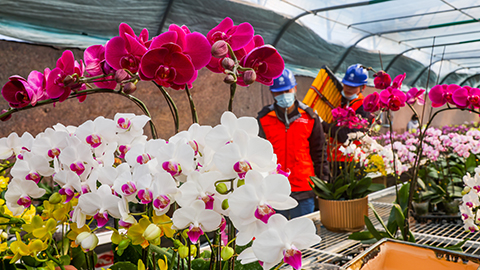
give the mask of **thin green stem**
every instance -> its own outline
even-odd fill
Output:
[[[50,254],[48,250],[45,250],[46,255],[47,253],[48,258],[55,262],[61,269],[61,270],[65,270],[64,266],[63,265],[60,261]]]
[[[397,172],[396,162],[395,153],[393,145],[393,125],[390,114],[390,112],[388,109],[387,114],[387,118],[389,122],[390,140],[391,149],[393,157],[393,163],[395,179],[395,187],[396,197],[399,198],[398,193],[398,187],[397,183],[399,178]]]
[[[230,98],[229,100],[228,111],[233,112],[233,102],[236,90],[237,83],[236,85],[236,83],[234,83],[230,85]]]
[[[187,83],[185,86],[185,91],[186,89],[187,96],[189,100],[192,117],[192,122],[194,123],[198,123],[198,117],[195,105],[189,88],[188,87]]]
[[[90,89],[79,91],[67,97],[69,99],[75,98],[79,96],[88,94],[107,93],[117,94],[127,98],[136,104],[142,111],[145,114],[151,118],[150,114],[144,103],[137,98],[133,96],[117,91],[111,89],[99,88]],[[34,106],[30,105],[20,108],[11,108],[6,112],[0,115],[0,119],[21,111],[46,105],[54,103],[60,100],[56,98],[54,99],[49,99],[40,101]],[[150,125],[153,139],[157,138],[156,130],[154,124],[150,119]]]
[[[172,117],[174,121],[175,129],[175,133],[178,133],[179,129],[179,122],[178,113],[178,109],[175,103],[172,98],[165,89],[164,87],[154,82],[154,83],[161,92],[166,100],[172,115]]]

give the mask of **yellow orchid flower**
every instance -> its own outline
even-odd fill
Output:
[[[10,179],[9,178],[4,176],[0,176],[0,192],[5,191],[7,187]]]
[[[162,230],[162,236],[163,234],[167,237],[172,238],[175,232],[176,231],[171,228],[172,226],[172,222],[170,217],[165,214],[160,216],[157,216],[154,211],[154,213],[152,219],[155,224]]]
[[[145,266],[142,260],[140,258],[137,263],[137,270],[145,270]]]
[[[48,201],[44,201],[43,206],[44,208],[42,212],[42,216],[44,219],[53,218],[58,221],[62,222],[62,223],[67,221],[70,217],[69,214],[73,207],[72,201],[65,203],[52,204]],[[63,197],[62,202],[66,201]]]
[[[163,255],[164,257],[163,261],[162,259],[158,259],[158,266],[160,270],[168,270],[168,261],[166,255]]]
[[[15,216],[13,216],[13,213],[4,205],[3,204],[0,208],[1,208],[0,212],[1,212],[6,215],[18,218],[22,218],[26,223],[30,223],[32,219],[36,214],[36,209],[32,204],[29,208],[25,209],[23,213]],[[4,218],[0,218],[0,223],[4,223],[8,222],[8,219]]]
[[[8,246],[7,242],[4,242],[0,244],[0,253],[4,252],[4,251],[8,250]]]
[[[32,220],[30,224],[25,224],[24,223],[23,228],[26,232],[31,233],[34,237],[39,239],[44,240],[51,237],[56,230],[56,228],[57,222],[53,219],[51,218],[46,221],[43,221],[41,217],[37,215],[32,218]]]
[[[11,243],[10,245],[10,249],[14,254],[14,255],[10,262],[15,262],[23,256],[36,256],[36,254],[48,248],[48,245],[46,241],[44,242],[39,239],[35,239],[32,241],[30,241],[28,245],[23,242],[18,232],[17,231],[16,236],[17,240]]]
[[[140,245],[144,248],[148,247],[149,244],[160,245],[161,229],[155,224],[150,222],[147,216],[144,216],[138,223],[131,226],[128,230],[127,234],[132,240],[132,245]]]

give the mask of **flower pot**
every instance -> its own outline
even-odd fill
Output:
[[[416,216],[421,216],[426,215],[429,211],[429,201],[425,201],[427,202],[412,202],[412,205]]]
[[[467,269],[479,269],[480,265],[480,259],[476,256],[434,247],[396,240],[388,239],[384,238],[366,250],[343,266],[342,269],[353,270],[362,270],[385,269],[395,270],[426,269],[444,270]]]
[[[454,200],[450,202],[442,202],[444,210],[447,215],[454,215],[459,213],[459,202],[458,200]]]
[[[360,231],[365,228],[364,216],[368,216],[368,196],[363,198],[350,200],[326,200],[319,198],[319,207],[322,223],[325,228],[331,231],[338,232],[353,232]]]

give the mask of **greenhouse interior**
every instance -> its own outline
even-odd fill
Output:
[[[0,260],[2,269],[47,270],[158,270],[401,269],[480,269],[480,2],[471,0],[146,0],[17,0],[0,2]]]

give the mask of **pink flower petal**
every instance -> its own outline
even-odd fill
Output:
[[[133,30],[129,25],[125,23],[121,23],[119,26],[119,35],[122,39],[126,40],[126,34],[130,35],[131,36],[136,36]]]
[[[460,107],[466,107],[469,105],[468,102],[467,97],[468,99],[468,90],[465,88],[459,88],[455,90],[456,91],[452,94],[452,98],[456,105]]]
[[[182,28],[177,25],[173,24],[172,23],[169,27],[169,31],[172,31],[177,33],[177,40],[174,42],[177,44],[183,49],[187,48],[186,47],[186,34]]]
[[[105,46],[105,59],[110,66],[115,69],[122,69],[121,63],[121,59],[126,55],[128,54],[126,47],[125,40],[122,38],[117,36],[109,40]]]
[[[191,61],[193,64],[196,70],[198,70],[206,66],[210,62],[211,54],[211,46],[207,39],[202,34],[194,32],[196,33],[187,34],[185,37],[186,45],[182,47],[184,48],[183,53],[191,57]]]
[[[246,22],[239,25],[238,26],[235,31],[227,42],[231,45],[232,49],[233,50],[237,50],[243,47],[249,43],[253,37],[254,35],[254,30],[251,24]]]
[[[212,36],[217,32],[225,32],[232,27],[234,26],[233,21],[231,18],[227,17],[215,27],[207,33],[207,38],[210,42],[212,44],[216,42],[218,40],[214,40]]]
[[[143,56],[140,64],[141,68],[141,74],[147,78],[152,79],[155,77],[155,74],[159,65],[165,62],[165,58],[168,54],[169,53],[168,49],[164,48],[160,47],[162,48],[158,48],[150,50]]]
[[[174,67],[177,73],[175,79],[172,81],[176,84],[184,84],[190,81],[191,79],[194,75],[195,70],[193,65],[189,58],[184,55],[185,54],[177,53],[173,53],[172,56],[171,63],[170,63],[172,67]]]
[[[161,47],[163,44],[170,43],[175,43],[177,39],[178,34],[176,32],[172,31],[168,31],[166,32],[161,34],[152,40],[152,42],[150,45],[150,50],[152,49]]]

